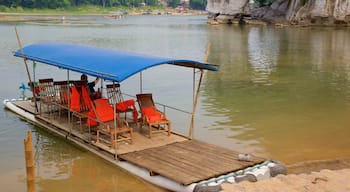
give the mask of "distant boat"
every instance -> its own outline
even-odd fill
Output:
[[[110,13],[106,16],[104,17],[107,18],[120,19],[124,17],[128,14],[128,11],[126,10],[120,10],[122,11],[114,12],[108,12]]]

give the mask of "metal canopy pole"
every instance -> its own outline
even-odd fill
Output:
[[[193,105],[193,110],[191,120],[189,132],[189,138],[192,139],[193,139],[193,135],[194,121],[196,109],[198,101],[200,90],[201,85],[203,77],[204,71],[202,68],[200,71],[201,72],[196,93],[195,98]]]
[[[142,70],[140,73],[140,93],[143,93],[142,78]]]
[[[113,111],[114,117],[114,131],[113,140],[113,144],[110,145],[114,146],[115,153],[114,155],[116,159],[117,155],[116,144],[115,140],[117,140],[117,135],[116,131],[117,127],[117,115],[116,110],[117,100],[115,100],[115,102],[113,104],[113,109],[114,113]],[[113,88],[115,91],[115,83],[113,80]]]
[[[32,84],[33,88],[33,92],[35,93],[36,89],[36,72],[35,74],[36,64],[34,60],[33,62],[33,80],[34,82]],[[37,105],[37,101],[36,94],[34,94],[34,98],[33,97],[35,105],[36,107]]]
[[[69,84],[70,78],[69,70],[67,70],[67,81],[68,87],[67,85],[68,93],[68,114],[67,112],[68,116],[68,125],[70,124],[72,125],[68,127],[70,127],[70,132],[71,134],[73,123],[74,122],[71,122],[70,116],[71,118],[70,112],[71,114],[70,107],[71,103],[70,102],[71,98],[70,100],[71,97],[70,86]]]

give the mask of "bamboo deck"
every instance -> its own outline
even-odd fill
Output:
[[[237,161],[238,152],[196,140],[188,140],[187,138],[174,134],[168,137],[166,133],[155,134],[152,139],[147,138],[146,134],[137,130],[136,126],[134,129],[134,143],[124,142],[118,143],[116,148],[113,149],[102,143],[94,143],[94,135],[90,135],[87,131],[81,131],[76,123],[67,124],[67,117],[59,118],[58,117],[40,116],[37,113],[36,118],[46,124],[71,134],[110,154],[117,154],[118,160],[126,161],[149,170],[150,174],[163,176],[173,180],[183,185],[187,185],[205,180],[242,169],[264,162],[265,159],[252,156],[252,161]],[[33,103],[26,101],[13,102],[14,104],[23,109],[36,115]]]

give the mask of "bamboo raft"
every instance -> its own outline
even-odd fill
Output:
[[[89,147],[99,149],[100,153],[104,155],[106,154],[115,161],[125,161],[133,164],[148,170],[151,175],[160,175],[173,180],[185,186],[225,174],[244,169],[262,163],[265,159],[253,156],[251,161],[238,161],[238,152],[196,140],[190,140],[173,132],[169,137],[166,133],[156,134],[150,139],[143,133],[139,131],[134,131],[134,143],[124,142],[118,143],[115,150],[102,143],[98,143],[94,142],[95,138],[93,134],[91,135],[85,130],[81,131],[78,124],[74,123],[67,123],[67,116],[58,117],[55,113],[50,114],[44,113],[40,115],[35,111],[34,104],[29,101],[14,101],[12,103],[23,110],[35,115],[35,117],[41,124],[56,130],[64,134],[69,134]],[[133,130],[138,130],[136,126]]]
[[[27,121],[42,127],[91,152],[125,170],[151,183],[172,191],[190,192],[200,190],[204,187],[220,186],[222,182],[235,183],[245,180],[250,181],[256,181],[275,176],[281,166],[277,163],[246,154],[239,154],[234,151],[193,139],[194,119],[202,82],[205,71],[219,71],[219,65],[184,59],[173,59],[128,53],[89,46],[59,43],[42,43],[29,45],[23,48],[16,31],[20,49],[15,52],[14,56],[22,58],[26,67],[29,83],[32,89],[32,97],[35,98],[38,90],[40,97],[40,102],[34,104],[32,101],[4,100],[4,105]],[[163,111],[159,111],[156,106],[151,93],[144,93],[142,89],[142,71],[163,64],[182,67],[193,68],[193,92],[194,98],[191,112],[186,111],[162,104],[155,103],[163,107]],[[28,68],[27,60],[57,67],[68,71],[66,80],[55,81],[51,78],[39,79],[39,90],[32,81]],[[84,81],[71,81],[69,77],[70,71],[92,76],[111,83],[106,85],[107,98],[92,100],[88,92],[83,85]],[[120,83],[138,73],[140,74],[140,89],[136,97],[139,105],[140,119],[137,113],[137,109],[133,100],[123,100],[120,88]],[[172,120],[165,116],[165,108],[175,110],[191,116],[188,136],[173,131],[181,129],[172,127]],[[148,134],[141,129],[143,125],[147,126]],[[128,118],[126,112],[132,112],[132,117]],[[195,82],[198,72],[199,76],[197,87]],[[81,94],[76,88],[81,87]],[[206,52],[205,60],[207,60],[208,52]],[[126,104],[129,109],[124,109]],[[118,105],[124,108],[118,109]]]

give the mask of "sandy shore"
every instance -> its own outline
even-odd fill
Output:
[[[286,166],[287,168],[288,175],[279,175],[271,179],[260,181],[254,183],[250,182],[243,182],[236,184],[222,184],[222,191],[225,192],[231,191],[250,192],[280,192],[278,191],[288,192],[350,192],[350,159],[335,159],[333,160],[326,160],[302,162]]]
[[[253,183],[249,182],[244,182],[237,184],[222,184],[223,191],[226,192],[238,191],[243,192],[280,192],[278,191],[288,192],[346,192],[350,191],[350,169],[343,169],[341,170],[323,170],[319,172],[313,172],[309,174],[299,174],[279,175],[274,178]]]

